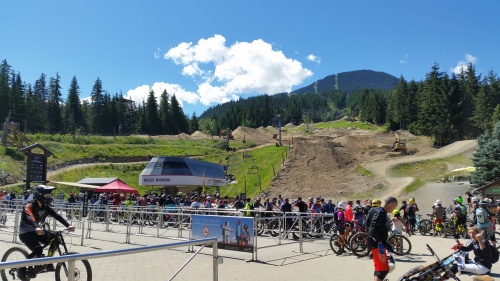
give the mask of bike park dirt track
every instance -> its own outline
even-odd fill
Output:
[[[309,133],[299,130],[293,130],[294,126],[289,124],[282,133],[283,145],[290,146],[291,150],[285,164],[275,178],[269,191],[269,195],[274,196],[280,194],[284,197],[295,198],[299,196],[306,197],[320,196],[336,200],[347,199],[350,195],[368,193],[381,198],[386,195],[403,195],[403,189],[414,180],[409,177],[392,177],[390,171],[395,165],[448,157],[461,153],[471,155],[477,146],[477,141],[473,140],[460,141],[441,148],[434,148],[429,138],[412,135],[406,131],[400,131],[401,139],[405,141],[412,154],[410,155],[404,153],[391,151],[391,146],[394,141],[394,133],[377,132],[352,128],[324,129],[317,129],[310,125]],[[254,142],[259,147],[265,145],[272,145],[277,141],[271,136],[278,131],[271,127],[250,128],[246,127],[239,127],[231,133],[236,139]],[[171,136],[156,136],[153,138],[181,139],[215,139],[219,136],[211,136],[200,132],[196,132],[191,135],[184,134]],[[49,172],[49,178],[58,173],[72,169],[84,168],[96,164],[80,164]],[[371,172],[374,176],[365,176],[360,173],[360,167]],[[451,168],[465,168],[459,166]]]

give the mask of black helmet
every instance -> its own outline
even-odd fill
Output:
[[[56,189],[55,187],[51,186],[42,185],[38,185],[35,189],[35,199],[42,203],[43,204],[50,204],[52,199],[51,198],[47,198],[46,199],[45,194],[51,194],[54,189]]]

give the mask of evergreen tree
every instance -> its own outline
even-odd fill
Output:
[[[49,132],[56,133],[60,133],[62,130],[62,117],[61,106],[62,98],[60,82],[60,77],[57,72],[56,77],[50,78],[49,87],[48,114],[49,128]]]
[[[475,74],[475,66],[471,63],[467,65],[466,71],[462,70],[459,76],[461,84],[462,90],[464,93],[463,98],[461,102],[462,106],[462,112],[464,119],[462,125],[467,135],[464,137],[469,138],[475,138],[480,132],[480,131],[473,120],[475,106],[474,105],[474,101],[476,100],[476,96],[479,92],[481,78]]]
[[[487,131],[478,138],[478,147],[474,154],[472,159],[476,170],[472,175],[472,181],[480,186],[500,178],[500,122],[496,124],[492,134]]]
[[[21,77],[19,73],[13,74],[10,99],[11,103],[10,108],[12,113],[11,115],[14,119],[16,121],[20,123],[21,126],[25,119],[25,98],[26,100],[25,93],[25,87],[23,84]]]
[[[0,68],[0,119],[0,123],[3,123],[5,119],[8,115],[10,108],[10,80],[9,75],[11,70],[11,66],[9,65],[5,59],[1,63]]]
[[[146,105],[145,113],[146,123],[146,133],[150,135],[157,135],[161,131],[160,122],[160,118],[158,112],[158,107],[154,91],[152,89],[149,93]]]
[[[194,111],[190,119],[189,128],[189,133],[192,134],[197,131],[199,130],[199,122],[195,112]]]
[[[82,110],[82,106],[80,102],[79,92],[80,93],[78,82],[75,75],[71,80],[64,112],[64,119],[66,123],[65,126],[65,131],[72,133],[74,136],[78,129],[84,127],[83,121],[84,122]]]
[[[160,98],[160,107],[159,112],[161,128],[160,133],[163,134],[172,134],[171,124],[170,123],[171,113],[170,107],[169,96],[166,90],[164,90],[161,95]]]
[[[101,80],[98,77],[94,84],[91,94],[91,102],[90,121],[90,129],[91,133],[95,134],[99,134],[103,133],[104,127],[103,120],[104,122],[105,110],[104,97]]]
[[[185,115],[174,93],[171,98],[170,102],[171,114],[171,119],[172,133],[175,134],[179,134],[183,132],[185,133],[189,131],[189,126]]]
[[[445,74],[439,71],[439,65],[435,64],[432,68],[431,72],[427,73],[426,78],[423,84],[423,90],[419,99],[420,108],[419,121],[421,132],[427,136],[431,136],[439,143],[443,143],[442,138],[446,128],[446,120],[448,107],[447,106],[447,94],[444,81]]]
[[[48,116],[48,90],[46,86],[46,76],[42,73],[39,79],[35,81],[33,89],[33,97],[31,106],[33,107],[29,109],[34,111],[28,111],[33,118],[31,118],[32,122],[28,124],[28,128],[30,128],[30,131],[34,133],[43,132],[47,132]]]

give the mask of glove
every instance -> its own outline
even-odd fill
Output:
[[[383,254],[385,253],[385,249],[383,243],[379,243],[378,246],[378,248],[379,254]]]

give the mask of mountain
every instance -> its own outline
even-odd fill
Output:
[[[324,78],[317,81],[310,85],[291,92],[290,94],[295,94],[299,95],[309,93],[321,93],[336,90],[340,90],[344,92],[349,93],[356,90],[365,89],[390,90],[394,89],[399,80],[398,78],[387,73],[368,70],[359,70],[355,71],[345,72],[327,76]]]

